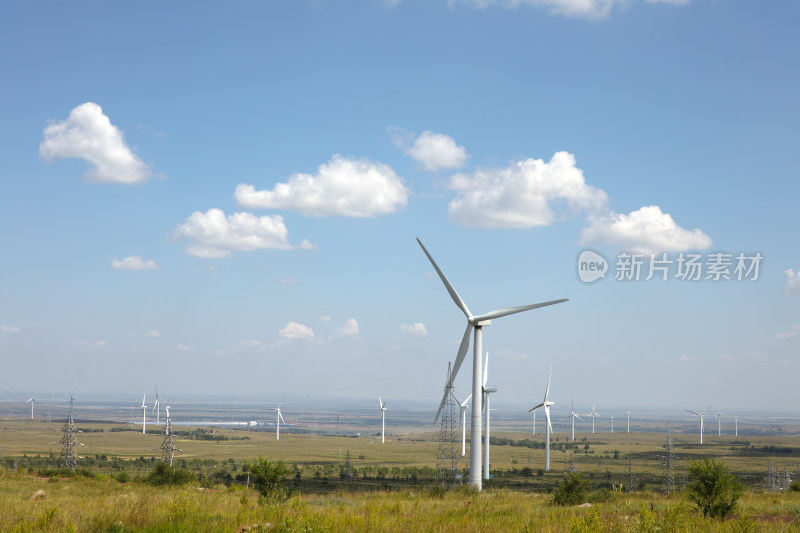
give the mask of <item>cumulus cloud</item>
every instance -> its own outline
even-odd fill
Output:
[[[137,157],[125,143],[123,133],[112,124],[99,105],[91,102],[87,102],[73,109],[67,120],[49,124],[44,131],[44,138],[39,148],[39,156],[48,162],[61,158],[81,158],[90,166],[84,176],[87,181],[107,183],[133,184],[146,182],[152,174],[148,167]]]
[[[784,293],[789,294],[800,294],[800,270],[796,273],[791,269],[785,270],[786,282],[783,289]]]
[[[364,159],[348,159],[335,154],[328,163],[320,165],[316,175],[299,173],[291,175],[287,182],[276,184],[273,190],[255,190],[254,185],[238,184],[233,195],[240,206],[249,208],[284,209],[297,211],[307,216],[319,217],[335,215],[351,217],[373,217],[396,212],[407,204],[408,191],[391,167]]]
[[[800,334],[800,324],[799,324],[792,327],[789,331],[778,333],[774,336],[777,338],[780,339],[786,339],[794,337]]]
[[[465,164],[468,158],[468,154],[463,146],[458,146],[453,138],[447,135],[428,131],[424,131],[405,152],[423,165],[425,169],[432,171],[443,169],[461,168]]]
[[[395,336],[398,337],[421,338],[427,337],[428,333],[426,328],[424,324],[420,322],[410,324],[402,324],[399,330]]]
[[[448,0],[448,5],[452,7],[462,3],[481,9],[496,5],[511,9],[517,8],[522,5],[547,9],[551,14],[569,17],[596,19],[606,18],[616,9],[624,8],[630,5],[633,0]],[[660,3],[678,5],[687,3],[691,0],[645,0],[649,3],[655,4]]]
[[[669,252],[711,248],[712,239],[699,229],[687,230],[677,225],[670,215],[662,212],[659,206],[652,205],[643,207],[626,215],[611,211],[602,216],[589,218],[589,225],[582,231],[581,244],[602,243],[615,246],[623,250],[648,253],[655,252]]]
[[[193,352],[197,351],[197,348],[195,347],[190,346],[182,344],[177,344],[175,347],[176,350],[186,352]]]
[[[587,184],[582,171],[575,166],[575,156],[566,152],[556,152],[549,162],[531,158],[514,162],[506,168],[476,170],[473,174],[457,174],[450,179],[449,188],[458,191],[456,198],[450,202],[448,210],[451,221],[469,227],[512,228],[528,228],[550,224],[560,216],[557,212],[565,208],[577,211],[598,212],[605,208],[608,200],[605,192]]]
[[[0,324],[0,332],[5,333],[18,333],[21,331],[19,327],[11,325],[11,326]]]
[[[141,256],[136,255],[132,255],[120,260],[115,258],[111,262],[112,267],[116,269],[135,270],[139,271],[144,270],[156,270],[160,267],[154,261],[150,260],[144,261]]]
[[[287,240],[288,231],[280,215],[258,217],[250,213],[241,212],[227,215],[220,209],[212,208],[204,213],[199,211],[192,213],[174,232],[175,239],[185,238],[194,242],[186,247],[186,253],[201,258],[216,258],[227,257],[238,251],[251,251],[272,248],[287,250],[292,248]]]
[[[325,315],[321,315],[320,320],[324,322],[328,323],[332,320],[331,319],[330,315],[324,314]]]
[[[152,338],[157,338],[161,337],[161,335],[159,331],[155,330],[151,330],[145,334],[145,337]]]
[[[345,324],[338,330],[341,335],[348,336],[357,336],[359,333],[359,328],[357,320],[352,318],[346,320]]]
[[[284,328],[279,331],[279,336],[282,338],[291,340],[307,338],[312,338],[315,336],[313,330],[309,327],[305,325],[294,322],[289,322]]]

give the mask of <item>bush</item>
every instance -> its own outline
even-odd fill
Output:
[[[162,486],[167,485],[171,486],[178,485],[183,485],[196,481],[196,476],[192,472],[170,466],[162,461],[157,462],[154,470],[143,479],[145,483],[156,486]]]
[[[582,475],[577,472],[571,472],[568,476],[557,485],[553,493],[553,503],[564,506],[584,503],[586,496],[586,491],[587,481],[583,479]]]
[[[695,479],[687,488],[689,500],[696,504],[703,512],[704,517],[722,519],[733,510],[742,492],[742,486],[728,470],[724,462],[706,458],[701,461],[690,461],[688,468],[689,472]]]
[[[800,492],[800,480],[795,480],[789,485],[788,490],[788,491],[793,492]]]
[[[250,471],[254,486],[259,493],[261,502],[274,503],[279,503],[288,499],[291,494],[291,490],[286,482],[290,472],[288,468],[282,461],[272,462],[259,456],[257,460],[250,464]]]

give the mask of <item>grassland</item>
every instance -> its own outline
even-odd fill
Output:
[[[232,531],[255,524],[277,531],[800,531],[800,493],[764,493],[764,479],[770,460],[777,472],[797,473],[800,453],[796,435],[706,436],[701,447],[696,435],[678,434],[671,436],[679,461],[674,474],[679,489],[685,481],[686,460],[703,457],[721,458],[749,488],[733,519],[723,522],[707,521],[697,514],[679,491],[667,497],[657,492],[663,480],[662,457],[666,434],[651,432],[581,434],[567,447],[563,433],[553,438],[550,473],[541,472],[544,458],[541,437],[514,431],[498,432],[491,448],[493,478],[478,495],[461,489],[447,494],[434,487],[437,443],[433,432],[392,435],[385,445],[367,436],[358,437],[282,434],[279,442],[271,432],[222,429],[204,435],[218,440],[177,439],[177,464],[196,470],[201,481],[183,488],[152,487],[134,480],[150,471],[162,440],[157,433],[142,434],[125,425],[110,423],[79,423],[82,460],[78,464],[96,474],[95,478],[51,478],[40,476],[38,464],[57,461],[61,424],[18,420],[0,420],[0,531]],[[255,492],[235,482],[246,470],[245,465],[259,455],[289,464],[300,492],[282,505],[260,505]],[[570,467],[590,478],[592,508],[563,508],[552,505],[549,492]],[[28,501],[39,488],[48,494],[42,501]],[[341,478],[345,463],[349,465],[348,478]],[[120,471],[131,482],[118,482]],[[222,472],[233,475],[223,482]]]

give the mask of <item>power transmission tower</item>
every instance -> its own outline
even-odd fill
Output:
[[[444,393],[445,403],[442,409],[437,456],[437,467],[440,483],[444,486],[454,486],[459,479],[458,470],[460,455],[459,437],[457,428],[458,424],[456,411],[460,412],[460,407],[453,394],[453,388],[450,384],[451,371],[451,364],[448,362],[447,378]]]
[[[61,457],[61,463],[63,467],[74,470],[77,466],[77,449],[78,443],[76,435],[77,431],[73,419],[73,408],[74,398],[71,397],[69,410],[67,420],[63,428],[63,436],[60,442],[62,444]]]
[[[635,481],[636,479],[633,472],[633,467],[632,458],[629,458],[629,463],[628,484],[627,491],[632,493],[635,489]]]
[[[768,469],[766,477],[766,492],[774,492],[778,491],[778,476],[777,472],[774,467],[773,461],[768,461]]]
[[[675,486],[674,471],[678,458],[674,452],[674,448],[671,441],[671,436],[668,436],[667,442],[663,447],[665,451],[664,455],[662,457],[662,466],[664,473],[663,489],[665,493],[669,493],[675,490]]]
[[[170,466],[173,465],[175,446],[174,435],[171,426],[170,406],[166,405],[166,420],[164,428],[164,436],[161,447],[161,457],[163,462]]]

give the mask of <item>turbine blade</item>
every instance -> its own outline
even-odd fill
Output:
[[[439,419],[441,413],[445,404],[447,396],[447,393],[443,394],[443,396],[436,414],[433,424],[436,424]]]
[[[287,394],[285,393],[282,398],[279,404],[278,405],[278,409],[280,408],[283,402],[284,401]]]
[[[548,429],[549,427],[549,432],[552,433],[552,427],[550,415],[549,405],[545,404],[545,412],[547,423]]]
[[[458,351],[458,353],[451,372],[450,381],[448,385],[452,386],[458,371],[467,353],[470,341],[470,336],[473,327],[471,323],[468,323]]]
[[[282,422],[285,424],[286,423],[280,411],[278,411],[278,414],[281,421]]]
[[[468,403],[472,396],[472,394],[470,394],[464,401],[464,402],[459,405],[462,407],[466,407],[467,403]]]
[[[687,409],[686,411],[689,412],[694,415],[699,416],[700,416],[700,413],[695,412]]]
[[[541,403],[530,409],[529,410],[528,412],[530,412],[534,411],[539,408],[544,406],[545,404],[543,403]]]
[[[544,401],[545,403],[548,399],[550,383],[551,383],[552,371],[552,366],[551,364],[546,391],[544,397]]]
[[[486,355],[483,377],[483,386],[485,389],[488,379],[488,369],[489,353],[487,350]]]
[[[427,250],[418,237],[417,241],[433,266],[449,293],[454,302],[462,311],[469,320],[472,316],[471,313],[464,302],[450,283]]]
[[[704,415],[713,405],[713,403],[709,405],[703,412]]]
[[[523,306],[506,308],[491,311],[487,313],[472,318],[472,322],[479,322],[485,320],[490,320],[517,313],[533,309],[544,307],[568,301],[567,298]]]
[[[379,407],[382,408],[383,406],[383,402],[380,396],[379,397]]]

